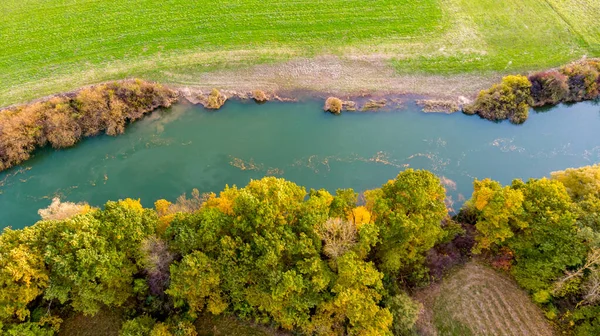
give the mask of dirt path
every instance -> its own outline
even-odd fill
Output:
[[[464,75],[443,76],[429,75],[402,75],[396,73],[385,56],[372,56],[322,56],[311,59],[298,59],[280,63],[258,65],[240,69],[215,71],[182,79],[180,74],[172,84],[181,87],[195,89],[208,90],[215,87],[220,89],[246,92],[258,89],[283,94],[287,92],[304,91],[326,95],[330,94],[346,97],[359,96],[367,94],[378,95],[393,95],[412,94],[443,99],[456,99],[460,96],[473,97],[482,89],[498,80],[500,76]]]

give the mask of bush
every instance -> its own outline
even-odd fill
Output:
[[[326,112],[330,112],[336,114],[340,114],[342,110],[343,102],[339,98],[333,97],[328,97],[325,103],[324,109]]]
[[[516,76],[508,76],[504,77],[501,83],[493,85],[490,89],[481,91],[473,104],[466,106],[464,110],[465,114],[477,114],[486,119],[496,121],[508,119],[515,124],[522,124],[528,117],[528,111],[532,101],[530,90],[532,85],[527,78],[523,76],[518,75]]]
[[[29,159],[31,151],[49,144],[55,148],[63,148],[72,146],[80,140],[82,136],[92,136],[104,132],[109,135],[117,135],[124,132],[125,125],[160,107],[169,107],[176,99],[176,92],[159,85],[138,80],[107,83],[83,89],[70,96],[59,96],[51,98],[46,101],[11,108],[0,112],[0,171],[11,167]]]
[[[268,101],[268,97],[266,95],[264,91],[260,90],[254,90],[252,93],[252,98],[258,103],[263,103],[267,101]]]
[[[565,100],[569,93],[568,77],[565,75],[555,70],[550,71],[539,72],[529,76],[529,80],[532,84],[531,89],[531,94],[533,101],[533,106],[555,105]]]
[[[213,110],[219,109],[223,106],[227,99],[227,97],[218,90],[214,88],[208,96],[204,105],[206,109],[215,109]]]
[[[593,60],[584,60],[570,64],[560,69],[561,72],[568,77],[569,94],[568,95],[566,101],[573,102],[594,99],[599,95],[598,87],[600,78],[599,74],[600,62]]]

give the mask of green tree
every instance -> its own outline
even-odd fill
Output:
[[[336,194],[331,203],[330,213],[330,217],[334,217],[345,218],[349,215],[350,211],[356,206],[358,195],[353,189],[337,189]]]
[[[475,180],[473,184],[474,191],[470,201],[465,206],[474,208],[477,215],[477,220],[476,227],[477,231],[475,252],[479,252],[483,249],[488,249],[494,246],[501,245],[505,240],[514,236],[514,232],[528,226],[527,222],[521,221],[520,216],[523,211],[523,195],[521,191],[513,189],[508,186],[503,188],[498,182],[486,179],[481,181]]]
[[[410,296],[402,292],[385,300],[385,305],[390,311],[393,317],[392,330],[393,334],[397,336],[410,335],[414,334],[414,328],[422,308],[422,304],[416,302],[410,298]]]
[[[192,316],[196,316],[198,312],[202,312],[205,308],[212,313],[216,315],[224,311],[227,307],[227,303],[224,299],[220,290],[221,276],[218,269],[215,269],[214,262],[201,252],[197,251],[185,256],[181,262],[171,265],[171,283],[169,288],[166,293],[172,296],[175,303],[175,307],[180,307],[187,305]]]
[[[337,259],[337,275],[331,290],[333,294],[332,298],[320,304],[307,330],[308,332],[320,335],[391,335],[390,328],[393,318],[388,308],[382,308],[379,304],[383,296],[384,290],[382,282],[383,274],[378,271],[372,263],[361,260],[355,253],[350,251]]]
[[[577,236],[576,215],[571,211],[572,202],[564,186],[559,182],[544,178],[536,180],[532,179],[525,183],[518,180],[514,182],[512,188],[522,191],[524,197],[522,213],[519,220],[528,223],[528,227],[508,241],[508,247],[514,252],[516,263],[512,273],[521,286],[533,292],[544,291],[548,290],[552,282],[563,274],[566,269],[582,263],[585,257],[587,250]]]
[[[23,323],[13,324],[6,327],[4,331],[0,323],[0,332],[2,332],[2,335],[11,336],[52,336],[56,333],[51,329],[46,328],[42,326],[38,323],[32,322],[21,322]]]
[[[424,274],[424,254],[436,244],[443,236],[442,221],[448,214],[444,203],[445,191],[438,178],[430,172],[423,170],[416,170],[408,169],[398,175],[396,179],[390,181],[378,189],[366,192],[367,206],[374,216],[374,221],[379,229],[380,244],[376,245],[376,251],[378,266],[384,273],[392,273],[396,274],[401,271],[405,274],[412,273],[418,277]]]
[[[133,293],[134,276],[141,271],[143,265],[142,241],[154,232],[156,225],[156,216],[151,210],[143,209],[138,201],[127,200],[118,202],[108,202],[104,210],[76,216],[62,221],[44,221],[36,224],[39,234],[37,245],[43,252],[45,264],[50,265],[50,283],[43,297],[48,300],[57,300],[63,304],[69,302],[73,309],[89,315],[96,314],[102,305],[121,306]]]
[[[183,254],[196,250],[205,254],[216,274],[220,274],[220,289],[228,299],[230,309],[242,317],[251,317],[264,322],[272,320],[288,330],[308,324],[311,312],[327,292],[331,277],[328,265],[320,259],[321,241],[315,231],[316,225],[327,218],[332,197],[325,191],[311,191],[311,197],[305,202],[306,191],[293,183],[280,179],[269,177],[250,182],[245,188],[227,188],[217,196],[212,194],[198,213],[185,218],[175,219],[167,231],[167,235],[174,235],[176,248]]]
[[[148,336],[151,332],[156,323],[156,321],[151,317],[146,315],[142,315],[130,320],[125,321],[122,326],[120,332],[120,336]]]
[[[43,256],[34,244],[38,230],[34,226],[20,230],[12,230],[8,228],[0,235],[0,321],[9,321],[15,318],[22,321],[30,316],[28,305],[43,293],[49,283],[49,276]]]

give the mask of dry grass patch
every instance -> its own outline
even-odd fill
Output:
[[[472,335],[516,336],[521,335],[552,336],[553,331],[539,308],[532,302],[527,294],[517,286],[513,280],[485,266],[471,262],[451,276],[439,285],[417,294],[416,298],[425,304],[425,312],[418,324],[423,334],[428,335],[455,335],[459,336]]]
[[[417,100],[417,104],[422,107],[423,112],[428,112],[452,113],[456,112],[460,110],[459,104],[455,101],[449,100]]]
[[[388,100],[384,99],[376,100],[371,99],[364,103],[364,104],[361,110],[364,111],[378,110],[386,106]]]

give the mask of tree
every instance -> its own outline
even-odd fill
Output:
[[[473,184],[474,190],[472,197],[466,206],[475,209],[477,216],[476,228],[477,232],[476,238],[477,244],[474,251],[478,253],[482,250],[501,245],[507,239],[513,237],[515,231],[525,228],[529,224],[520,220],[520,214],[522,213],[523,193],[519,190],[515,190],[507,186],[503,188],[498,182],[486,179],[481,181],[475,180]]]
[[[336,114],[340,114],[342,110],[343,104],[342,100],[338,98],[334,97],[328,97],[325,103],[324,108],[325,112],[330,112]]]
[[[336,194],[331,203],[329,216],[334,217],[345,218],[350,215],[352,211],[356,206],[358,195],[353,189],[337,189]]]
[[[566,269],[581,264],[585,258],[586,248],[577,236],[576,217],[571,211],[572,204],[565,188],[560,182],[544,178],[537,180],[529,180],[526,184],[518,180],[513,183],[512,188],[522,191],[524,197],[522,213],[519,220],[530,224],[521,233],[516,235],[508,241],[508,247],[514,252],[516,264],[512,272],[521,286],[533,292],[550,290],[553,280],[558,278]]]
[[[318,233],[324,244],[323,252],[329,257],[333,259],[336,259],[355,245],[356,241],[357,231],[354,223],[338,218],[330,218],[317,229]]]
[[[48,208],[38,210],[38,213],[43,220],[58,220],[67,219],[79,214],[84,214],[88,212],[94,210],[86,203],[61,202],[59,197],[54,197],[51,204]]]
[[[359,229],[362,225],[371,223],[371,220],[372,216],[370,212],[367,208],[363,206],[359,206],[359,207],[354,208],[348,216],[347,219],[352,222],[353,222],[357,229]]]
[[[598,79],[600,75],[600,64],[595,60],[583,60],[566,65],[559,70],[568,77],[569,93],[567,97],[567,101],[571,101],[573,102],[585,100],[594,99],[598,96]]]
[[[600,197],[600,165],[594,165],[577,168],[570,168],[563,171],[551,172],[551,178],[560,182],[564,185],[568,193],[574,201],[579,202],[591,196]]]
[[[420,312],[423,308],[421,304],[411,299],[410,296],[405,293],[400,293],[385,300],[385,305],[390,311],[393,317],[392,330],[393,334],[397,336],[406,335],[412,335],[413,329],[417,321]]]
[[[141,271],[143,262],[142,241],[154,232],[156,225],[156,216],[153,211],[142,208],[140,202],[128,199],[120,202],[108,202],[102,210],[60,221],[42,221],[35,225],[39,232],[36,243],[43,253],[45,264],[51,265],[49,277],[52,280],[44,294],[45,300],[56,300],[62,304],[69,302],[73,309],[89,315],[96,314],[102,305],[121,306],[133,293],[134,276]]]
[[[148,336],[151,332],[156,323],[156,321],[151,317],[146,315],[142,315],[130,320],[125,321],[122,326],[120,332],[120,336]]]
[[[218,196],[212,195],[198,212],[185,218],[176,218],[167,230],[167,235],[173,237],[174,247],[186,258],[185,254],[201,252],[211,261],[210,266],[215,274],[221,274],[219,287],[229,303],[229,309],[243,317],[251,317],[261,322],[274,321],[285,329],[299,328],[308,323],[311,311],[323,299],[331,279],[329,267],[320,257],[321,241],[315,229],[320,224],[327,219],[332,196],[323,191],[311,191],[311,197],[305,202],[306,191],[293,183],[272,177],[268,177],[260,180],[252,181],[244,188],[227,188]],[[182,283],[172,273],[172,286]]]
[[[43,293],[49,285],[49,273],[44,262],[44,257],[34,244],[37,232],[36,228],[29,228],[18,230],[5,229],[0,238],[0,320],[9,321],[16,317],[21,322],[30,316],[28,305]]]
[[[444,203],[445,191],[438,178],[428,171],[408,169],[398,175],[396,179],[390,181],[378,189],[364,193],[367,200],[367,206],[373,215],[375,223],[379,229],[380,244],[376,246],[378,268],[385,273],[392,273],[396,274],[402,269],[404,274],[412,273],[418,277],[424,272],[423,268],[424,254],[436,244],[443,236],[442,221],[447,215],[447,210]]]
[[[173,253],[169,251],[167,243],[159,238],[151,235],[142,242],[141,247],[144,257],[142,264],[145,270],[147,277],[147,283],[149,287],[150,294],[154,296],[162,297],[169,284],[170,278],[169,268],[174,258]]]
[[[32,322],[21,322],[23,323],[9,325],[5,330],[2,330],[2,327],[0,323],[0,331],[3,335],[10,336],[52,336],[56,333],[51,329],[45,328],[38,323]]]
[[[372,263],[363,261],[353,252],[348,252],[337,259],[337,276],[332,288],[333,297],[319,305],[306,331],[320,335],[389,335],[393,318],[389,310],[378,305],[384,292],[382,281],[383,274],[378,271]]]
[[[181,262],[171,265],[171,283],[166,293],[173,297],[176,307],[188,306],[191,315],[195,316],[205,308],[213,314],[217,315],[224,311],[227,307],[227,303],[224,299],[220,289],[221,280],[221,276],[218,269],[214,266],[215,262],[210,259],[199,250],[185,256]]]

